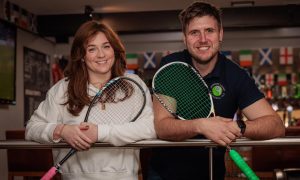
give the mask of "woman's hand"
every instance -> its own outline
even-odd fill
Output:
[[[80,124],[80,128],[82,132],[83,133],[90,139],[91,139],[93,143],[97,142],[98,138],[98,126],[92,123],[83,122]]]
[[[68,125],[66,123],[61,131],[60,136],[69,144],[74,148],[80,151],[89,149],[93,143],[93,141],[83,132],[88,130],[90,126],[84,125]]]

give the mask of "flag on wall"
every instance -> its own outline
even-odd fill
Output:
[[[272,49],[270,48],[263,48],[259,49],[260,64],[261,66],[264,65],[270,65],[274,64],[272,62],[272,53],[271,55]]]
[[[138,69],[138,56],[139,55],[135,54],[131,53],[133,54],[126,54],[126,57],[127,69]]]
[[[241,50],[240,53],[239,57],[240,65],[243,67],[248,67],[252,66],[253,57],[252,56],[252,51],[250,50]]]
[[[280,64],[284,65],[293,64],[293,51],[292,47],[281,47],[280,50],[280,56],[279,60]]]
[[[255,81],[255,84],[259,86],[261,86],[261,84],[264,84],[263,80],[264,82],[264,75],[258,74],[256,75],[254,75],[252,76]]]
[[[274,74],[270,73],[266,74],[265,75],[265,82],[267,86],[273,86],[274,84]]]
[[[297,74],[295,73],[291,73],[291,83],[293,84],[297,84],[298,80]]]
[[[281,86],[287,85],[287,78],[286,74],[282,73],[280,73],[279,75],[278,73],[277,81],[278,85],[282,85]]]
[[[232,52],[230,51],[221,51],[222,54],[227,58],[231,60],[232,60]]]
[[[152,69],[156,68],[156,63],[155,54],[157,53],[153,52],[146,52],[143,54],[144,58],[144,69]]]

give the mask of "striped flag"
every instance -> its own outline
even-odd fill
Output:
[[[253,57],[252,56],[252,51],[250,50],[241,50],[240,53],[239,57],[240,63],[241,66],[244,67],[248,67],[252,66]]]
[[[222,54],[227,58],[231,60],[232,60],[232,52],[230,51],[221,51]]]
[[[284,65],[293,64],[293,51],[292,47],[281,47],[280,50],[280,56],[279,60],[280,64]]]
[[[144,69],[152,69],[156,68],[156,63],[155,54],[157,53],[153,52],[146,52],[143,54],[144,58]]]
[[[278,85],[282,86],[287,85],[287,78],[286,74],[282,73],[280,73],[279,75],[278,73],[277,81]]]
[[[126,57],[127,69],[138,69],[138,56],[139,55],[135,54],[131,53],[133,54],[126,54]]]
[[[267,86],[273,86],[274,84],[274,74],[270,73],[266,74],[265,75],[265,82]]]
[[[263,49],[259,49],[260,63],[261,67],[263,65],[270,65],[274,64],[272,62],[272,55],[271,53],[272,49],[270,48],[261,48]]]

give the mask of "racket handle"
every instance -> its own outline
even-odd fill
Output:
[[[60,166],[70,157],[77,152],[77,150],[73,148],[68,152],[68,153],[59,163]]]
[[[57,172],[57,168],[55,166],[51,168],[49,169],[51,170],[47,170],[49,171],[45,174],[44,175],[41,179],[42,180],[50,180],[55,176]]]
[[[249,180],[259,180],[259,176],[258,178],[255,173],[253,171],[247,164],[239,154],[239,153],[232,149],[229,152],[229,154],[232,159],[239,168],[245,175]]]

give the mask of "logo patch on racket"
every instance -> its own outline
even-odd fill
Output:
[[[211,91],[213,98],[218,99],[222,98],[225,94],[225,88],[219,83],[215,83],[211,85]]]

